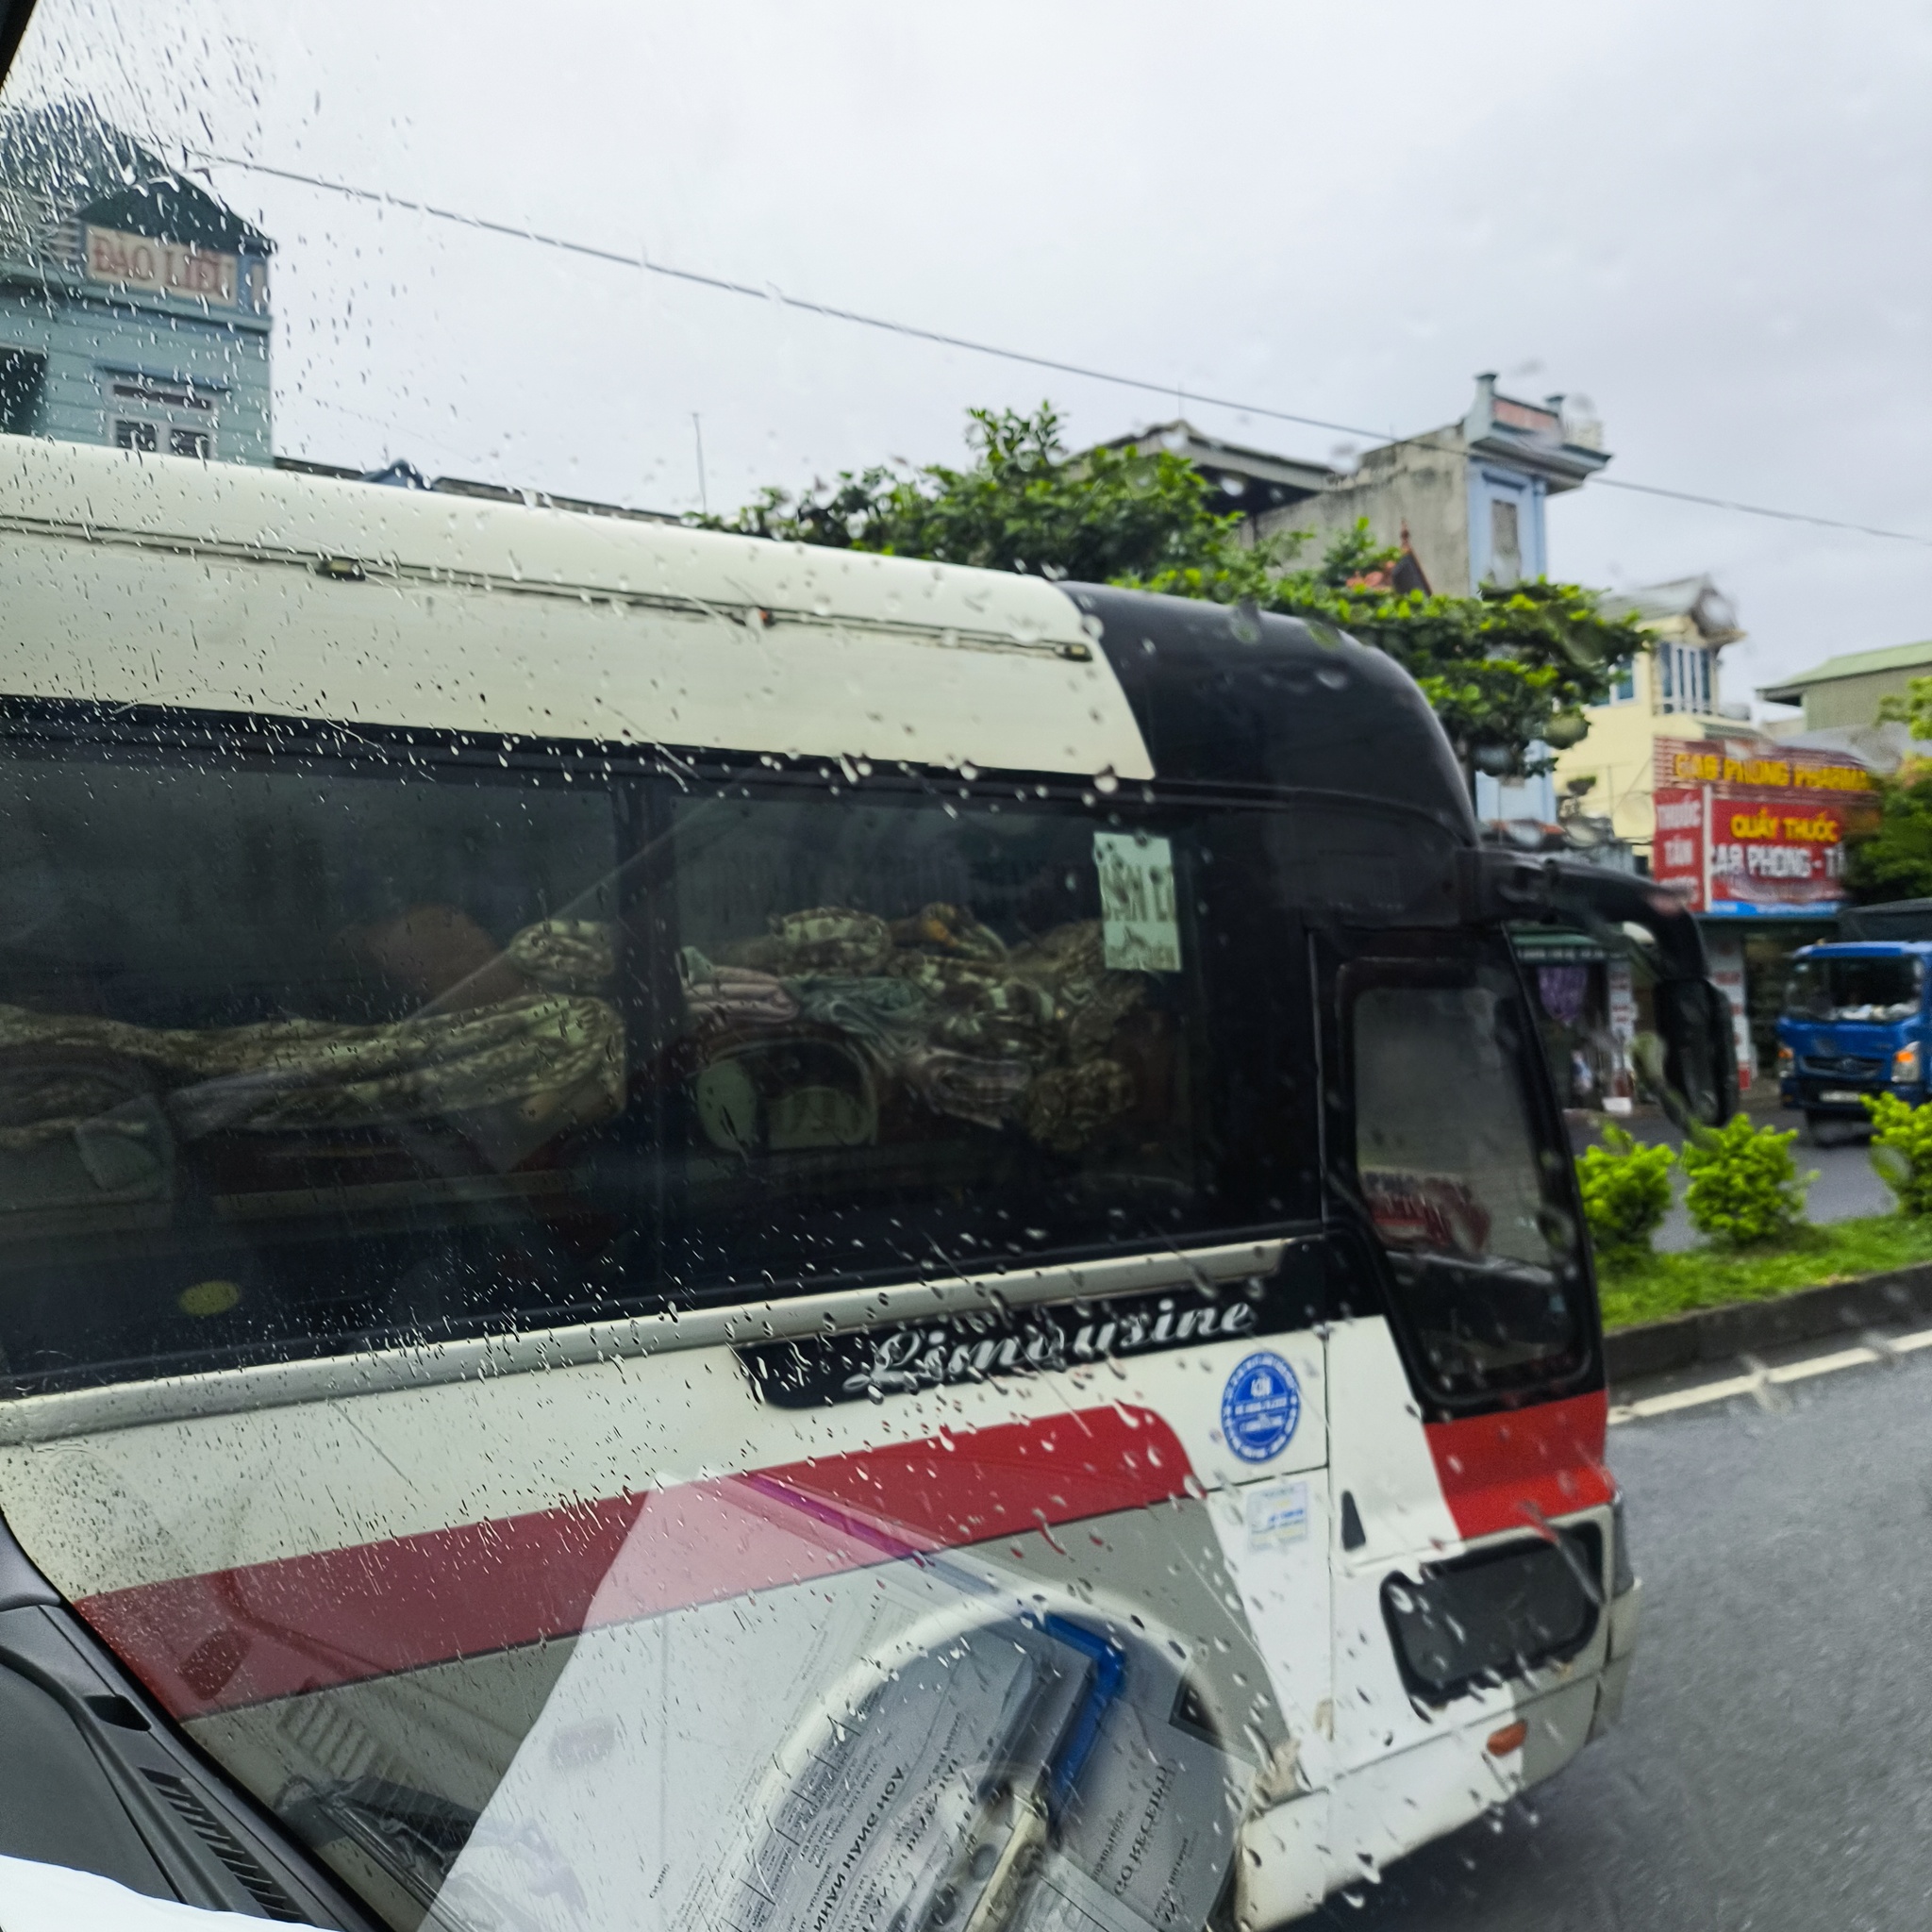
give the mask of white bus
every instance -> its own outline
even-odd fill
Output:
[[[25,1794],[8,1848],[192,1903],[343,1927],[1108,1928],[1276,1924],[1558,1770],[1616,1715],[1638,1617],[1610,1474],[1599,1323],[1567,1151],[1505,924],[1557,916],[1642,935],[1669,1076],[1705,1114],[1724,1112],[1724,1041],[1690,920],[1631,879],[1480,850],[1460,771],[1414,684],[1382,654],[1278,616],[543,508],[8,438],[0,456],[0,1785]]]

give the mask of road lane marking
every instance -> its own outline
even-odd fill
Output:
[[[1882,1358],[1878,1351],[1868,1347],[1857,1347],[1823,1357],[1809,1358],[1769,1371],[1766,1379],[1774,1384],[1790,1383],[1849,1367],[1874,1363]]]
[[[1932,1328],[1884,1341],[1876,1346],[1858,1345],[1768,1369],[1757,1365],[1747,1374],[1611,1407],[1607,1422],[1614,1426],[1740,1397],[1762,1398],[1765,1390],[1855,1367],[1875,1364],[1890,1355],[1900,1355],[1932,1347]]]

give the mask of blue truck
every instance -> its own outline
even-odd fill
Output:
[[[1866,1122],[1865,1097],[1889,1091],[1913,1106],[1924,1102],[1932,1056],[1927,994],[1932,979],[1932,899],[1846,909],[1840,917],[1840,938],[1795,952],[1777,1025],[1779,1093],[1785,1107],[1802,1108],[1808,1123]]]

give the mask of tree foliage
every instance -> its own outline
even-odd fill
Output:
[[[1914,762],[1878,780],[1878,812],[1867,827],[1848,832],[1847,883],[1853,898],[1863,903],[1932,896],[1932,764]]]
[[[1874,1168],[1897,1200],[1899,1210],[1906,1215],[1922,1216],[1932,1214],[1932,1105],[1910,1106],[1893,1093],[1863,1096],[1863,1104],[1874,1124],[1871,1157]]]
[[[967,467],[893,463],[848,473],[798,494],[770,487],[734,516],[708,525],[761,537],[1125,586],[1275,611],[1333,624],[1392,656],[1416,676],[1466,764],[1503,774],[1547,767],[1529,751],[1538,742],[1562,747],[1584,735],[1583,707],[1600,702],[1644,640],[1632,619],[1606,619],[1590,591],[1543,580],[1461,596],[1394,590],[1390,580],[1399,553],[1374,544],[1364,523],[1332,541],[1317,562],[1300,562],[1301,536],[1256,545],[1238,516],[1222,510],[1211,481],[1180,454],[1102,448],[1071,455],[1058,413],[1045,403],[1033,412],[970,410]]]
[[[1932,896],[1932,759],[1908,756],[1894,774],[1878,778],[1878,811],[1868,823],[1848,828],[1846,878],[1853,899],[1867,902]],[[1879,707],[1878,719],[1908,723],[1914,741],[1932,740],[1932,676],[1910,679],[1907,694],[1887,696]]]
[[[1818,1177],[1815,1171],[1799,1175],[1791,1151],[1797,1129],[1757,1128],[1748,1114],[1740,1110],[1720,1128],[1698,1127],[1685,1144],[1680,1158],[1687,1179],[1685,1205],[1694,1226],[1717,1243],[1734,1247],[1788,1237],[1803,1223],[1807,1188]]]
[[[1670,1171],[1675,1157],[1667,1145],[1641,1145],[1629,1132],[1609,1122],[1603,1127],[1603,1145],[1587,1147],[1576,1161],[1579,1191],[1589,1228],[1598,1254],[1622,1258],[1650,1252],[1652,1237],[1669,1211],[1672,1196]]]

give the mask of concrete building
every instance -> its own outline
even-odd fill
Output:
[[[1578,488],[1611,459],[1603,449],[1601,425],[1567,410],[1562,395],[1533,403],[1499,394],[1494,375],[1478,375],[1474,401],[1462,421],[1369,451],[1352,473],[1337,473],[1304,499],[1260,512],[1256,524],[1262,536],[1307,530],[1322,544],[1365,519],[1373,535],[1385,545],[1409,548],[1430,589],[1465,595],[1483,584],[1505,585],[1550,574],[1545,508],[1549,497]]]
[[[65,104],[0,113],[0,431],[264,465],[273,461],[270,383],[269,240],[208,193],[84,106]]]
[[[1099,445],[1110,449],[1134,450],[1149,456],[1163,450],[1189,459],[1215,486],[1223,513],[1239,511],[1253,528],[1270,512],[1304,502],[1329,487],[1340,474],[1327,464],[1262,451],[1208,436],[1184,419],[1175,419]]]
[[[1807,734],[1823,731],[1857,731],[1877,725],[1879,706],[1887,696],[1906,697],[1912,678],[1932,675],[1932,641],[1838,656],[1779,682],[1760,688],[1758,695],[1768,703],[1802,706],[1802,722],[1790,721],[1790,727]],[[1786,737],[1786,729],[1778,728],[1775,735]]]
[[[1216,486],[1227,509],[1240,511],[1257,540],[1307,533],[1313,541],[1302,555],[1310,561],[1334,537],[1348,533],[1364,518],[1378,543],[1405,551],[1398,586],[1466,594],[1481,584],[1503,585],[1548,575],[1547,498],[1578,487],[1611,458],[1602,450],[1602,425],[1567,408],[1561,395],[1533,403],[1499,394],[1494,375],[1478,375],[1474,402],[1461,422],[1371,450],[1354,470],[1258,450],[1208,436],[1181,418],[1104,445],[1148,452],[1164,449],[1188,458]]]
[[[1652,641],[1650,649],[1639,656],[1607,704],[1588,709],[1589,735],[1558,755],[1552,778],[1564,806],[1609,823],[1613,832],[1647,862],[1654,840],[1653,797],[1657,742],[1661,740],[1757,739],[1747,703],[1725,701],[1722,691],[1721,652],[1745,636],[1733,607],[1707,576],[1694,576],[1603,598],[1607,615],[1635,615]]]

